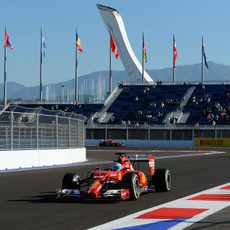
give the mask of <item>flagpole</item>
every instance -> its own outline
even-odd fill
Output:
[[[43,60],[42,55],[42,29],[41,27],[40,40],[40,101],[42,101],[42,60],[43,62],[42,58]]]
[[[202,84],[204,81],[204,59],[203,54],[204,50],[203,37],[202,35],[202,57],[201,70],[201,78]]]
[[[75,47],[75,49],[76,53],[75,51],[75,101],[79,100],[79,88],[78,84],[79,86],[78,77],[78,56],[77,43]],[[76,43],[77,41],[77,29],[76,31]]]
[[[4,47],[4,97],[3,101],[5,108],[7,104],[7,47]],[[6,26],[5,28],[5,35],[6,33]]]
[[[142,32],[142,84],[144,81],[144,49],[143,51],[144,47],[144,32]]]
[[[174,56],[175,55],[174,52],[175,41],[175,37],[173,33],[173,82],[175,82],[175,69]]]
[[[109,96],[111,94],[112,90],[112,59],[111,44],[111,38],[112,34],[110,30],[110,37],[109,52]]]

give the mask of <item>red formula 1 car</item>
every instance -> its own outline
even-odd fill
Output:
[[[160,192],[168,192],[171,188],[171,175],[169,169],[160,168],[155,170],[155,158],[151,155],[135,154],[137,155],[128,155],[124,153],[115,153],[119,156],[114,165],[110,168],[103,170],[99,168],[93,171],[89,172],[85,179],[81,180],[79,175],[72,173],[65,174],[62,181],[62,189],[58,190],[57,197],[59,199],[67,198],[88,199],[115,199],[124,200],[128,199],[135,200],[143,193],[155,191]],[[140,165],[143,162],[148,162],[149,174],[148,176],[143,171],[137,170],[133,167]]]
[[[124,147],[127,146],[123,143],[119,142],[114,142],[111,140],[103,140],[105,141],[100,141],[99,146],[110,147]]]

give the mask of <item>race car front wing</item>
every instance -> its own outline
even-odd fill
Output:
[[[81,191],[77,189],[63,189],[57,191],[57,199],[73,198],[78,199],[90,199],[94,198],[95,199],[116,199],[123,200],[128,199],[130,198],[130,194],[129,189],[117,189],[109,190],[105,191],[102,195],[98,197],[94,197],[87,193],[81,193]]]

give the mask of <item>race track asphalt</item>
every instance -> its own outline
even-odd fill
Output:
[[[96,166],[81,166],[69,168],[60,168],[15,172],[8,172],[0,173],[0,229],[35,230],[41,229],[62,230],[85,229],[99,225],[141,210],[161,204],[216,186],[229,182],[230,174],[230,149],[213,149],[216,151],[224,151],[227,153],[213,155],[158,159],[156,162],[156,167],[170,168],[172,175],[172,190],[167,193],[152,193],[143,195],[136,201],[104,202],[63,203],[56,202],[55,193],[56,189],[60,188],[62,178],[65,172],[77,172],[83,179],[87,172],[93,169]],[[97,148],[89,148],[87,151],[87,157],[89,161],[110,161],[114,160],[114,154],[119,149]],[[171,156],[181,154],[190,154],[187,152],[182,152],[162,150],[161,152],[157,152],[153,155],[160,156]],[[218,222],[216,226],[221,225],[221,218],[218,218]],[[138,149],[134,148],[130,151],[137,153]],[[148,149],[142,150],[139,148],[140,152],[148,152]],[[230,223],[227,224],[230,230]]]

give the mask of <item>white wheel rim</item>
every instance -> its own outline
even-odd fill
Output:
[[[137,177],[136,175],[133,179],[134,190],[134,194],[137,199],[140,195],[140,189],[139,182]]]
[[[169,171],[167,170],[166,174],[164,175],[166,176],[165,181],[166,179],[166,184],[167,190],[170,190],[171,188],[171,176]]]

